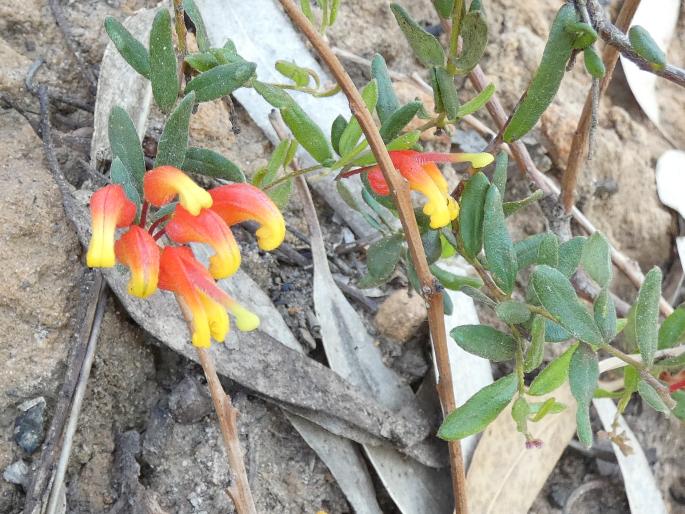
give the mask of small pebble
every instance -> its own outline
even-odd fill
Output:
[[[15,441],[26,453],[31,454],[35,452],[40,446],[44,437],[44,413],[46,404],[44,398],[40,398],[26,402],[18,407],[21,408],[30,405],[15,420],[14,437]]]
[[[7,466],[3,473],[3,479],[8,482],[13,484],[22,486],[25,490],[29,485],[29,468],[25,461],[19,460]]]
[[[191,377],[186,377],[174,387],[169,397],[169,407],[173,417],[178,422],[184,424],[190,424],[198,421],[211,412],[212,408],[211,398],[205,388],[195,379]]]

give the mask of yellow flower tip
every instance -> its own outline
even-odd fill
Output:
[[[258,245],[262,251],[272,251],[281,245],[285,237],[286,230],[284,221],[282,220],[276,220],[276,222],[268,225],[264,225],[257,230],[256,234],[258,241]]]
[[[254,330],[259,327],[260,323],[259,317],[239,304],[235,303],[230,309],[231,313],[235,318],[238,329],[245,332]]]
[[[186,185],[183,190],[179,191],[179,200],[181,204],[191,215],[196,216],[199,214],[202,208],[210,208],[213,202],[211,196],[207,191],[191,181]]]
[[[211,341],[208,333],[200,332],[195,331],[192,336],[192,345],[199,348],[211,348]]]
[[[128,293],[133,296],[141,298],[146,298],[153,294],[157,289],[157,280],[145,280],[145,277],[139,276],[132,274],[128,284]]]
[[[223,306],[205,294],[201,292],[200,294],[207,318],[211,337],[218,342],[223,342],[225,339],[229,331],[229,320],[227,312]]]
[[[238,251],[237,256],[233,255],[227,256],[226,254],[222,253],[211,256],[209,260],[209,271],[213,278],[217,280],[227,278],[236,273],[240,266],[241,262],[240,254]]]
[[[113,268],[116,262],[113,245],[111,248],[99,242],[95,241],[92,239],[87,252],[86,261],[88,267],[93,268]]]
[[[492,154],[483,152],[484,153],[468,153],[462,154],[463,160],[471,162],[472,166],[477,169],[482,168],[490,164],[494,161],[494,157]]]
[[[458,217],[460,210],[459,204],[450,196],[448,196],[448,207],[450,215],[450,220],[452,221],[456,219]]]

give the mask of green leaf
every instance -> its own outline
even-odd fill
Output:
[[[539,367],[542,362],[544,353],[545,333],[545,320],[541,315],[536,315],[533,319],[531,327],[531,343],[526,353],[524,361],[524,372],[528,373]]]
[[[561,386],[566,380],[568,375],[569,367],[572,357],[578,346],[577,342],[568,348],[564,353],[555,359],[537,375],[528,388],[528,394],[535,396],[541,396],[549,393]]]
[[[399,26],[418,60],[425,66],[442,66],[445,62],[445,56],[444,51],[439,41],[432,35],[419,26],[400,5],[392,3],[390,7],[396,19]]]
[[[378,221],[366,212],[362,210],[356,199],[352,193],[342,181],[337,181],[336,184],[337,190],[343,200],[349,207],[358,212],[363,216],[367,223],[377,231],[381,231],[381,226]]]
[[[532,274],[530,282],[542,306],[556,319],[557,323],[570,332],[581,341],[597,345],[602,342],[602,337],[592,317],[581,303],[577,296],[573,287],[567,278],[558,270],[542,264]]]
[[[574,353],[569,364],[569,383],[572,394],[577,401],[578,407],[576,416],[578,437],[581,443],[588,447],[592,446],[592,432],[589,413],[589,409],[597,384],[599,376],[599,371],[597,355],[595,351],[587,344],[581,344]]]
[[[302,11],[305,16],[311,23],[315,23],[315,21],[312,10],[310,0],[300,0],[300,6]]]
[[[194,0],[183,0],[183,7],[185,12],[191,20],[195,28],[195,35],[198,47],[202,53],[210,49],[210,44],[205,25],[200,12]]]
[[[565,30],[566,25],[578,21],[578,16],[574,6],[570,4],[563,4],[558,11],[552,25],[540,64],[531,81],[525,94],[510,117],[502,136],[503,140],[508,143],[521,138],[532,129],[554,98],[558,90],[565,72],[566,65],[573,51],[573,41],[574,37]]]
[[[387,279],[392,275],[401,256],[402,245],[404,238],[402,234],[393,234],[378,241],[370,245],[367,251],[367,266],[370,275],[380,280]]]
[[[333,163],[333,156],[331,148],[326,137],[320,128],[297,103],[293,102],[288,106],[280,110],[284,122],[300,145],[318,162],[323,165],[327,166]]]
[[[595,79],[602,79],[606,74],[606,69],[601,57],[595,50],[593,46],[588,46],[583,50],[584,58],[584,65],[589,74]]]
[[[527,425],[528,417],[530,413],[530,407],[524,396],[518,396],[512,406],[511,415],[516,424],[518,432],[525,434],[528,432]]]
[[[561,244],[559,248],[559,262],[557,269],[565,276],[569,278],[574,274],[580,262],[584,245],[586,241],[585,237],[579,236],[571,239]]]
[[[651,407],[657,411],[668,415],[671,411],[654,388],[654,387],[644,380],[640,380],[637,387],[637,390],[639,394]]]
[[[264,186],[269,184],[276,179],[279,169],[284,166],[288,151],[290,147],[291,139],[282,139],[274,150],[267,165],[266,171],[260,184]]]
[[[661,288],[662,274],[659,268],[654,267],[647,274],[638,294],[638,298],[629,311],[628,320],[624,333],[629,342],[636,344],[645,363],[650,367],[653,362],[658,343],[658,331],[659,303],[661,295]]]
[[[490,83],[475,97],[461,105],[458,112],[457,118],[462,118],[479,110],[488,102],[495,92],[496,88],[494,83]]]
[[[510,374],[483,388],[475,394],[465,403],[449,414],[444,421],[438,432],[438,437],[447,440],[461,439],[484,430],[510,402],[517,388],[517,378],[515,374]]]
[[[459,100],[454,78],[443,66],[433,67],[433,73],[435,77],[435,83],[437,84],[440,97],[440,101],[435,104],[440,103],[446,115],[448,120],[454,120],[458,117],[459,107]]]
[[[132,172],[124,165],[120,158],[115,157],[110,168],[110,178],[112,183],[121,185],[123,188],[128,198],[135,203],[138,208],[142,205],[141,196],[138,191],[137,184]]]
[[[440,258],[442,251],[442,246],[440,240],[440,232],[436,230],[428,230],[421,235],[421,237],[428,264],[432,264]]]
[[[121,55],[132,68],[141,75],[147,78],[150,78],[150,64],[148,51],[119,21],[112,17],[107,17],[104,24],[106,32]]]
[[[204,102],[214,100],[231,94],[236,90],[244,85],[252,76],[256,68],[256,64],[248,62],[237,62],[230,64],[225,64],[217,66],[193,78],[186,86],[185,90],[186,94],[195,90],[197,102]]]
[[[342,115],[338,115],[334,120],[331,127],[331,143],[336,153],[340,156],[340,152],[339,145],[340,139],[344,131],[347,126],[347,121]]]
[[[145,165],[144,156],[139,138],[135,127],[131,119],[126,111],[120,107],[115,106],[110,113],[108,124],[108,134],[110,145],[112,150],[113,158],[119,158],[125,167],[132,173],[138,192],[142,195],[142,189],[143,177],[145,173]]]
[[[482,172],[478,172],[467,181],[461,196],[460,204],[459,227],[459,232],[462,240],[465,255],[472,258],[478,255],[482,247],[483,239],[483,223],[485,199],[490,185],[488,179]]]
[[[215,58],[214,54],[210,52],[204,52],[198,53],[188,54],[185,58],[186,63],[190,66],[197,71],[204,72],[208,71],[213,68],[219,65],[219,61]]]
[[[280,210],[284,209],[287,205],[292,191],[293,179],[289,179],[271,188],[267,192],[268,195]]]
[[[513,291],[517,270],[516,254],[514,250],[512,241],[507,228],[503,211],[501,197],[499,191],[495,185],[490,185],[485,198],[483,224],[483,246],[489,269],[495,282],[505,293],[509,294]]]
[[[488,39],[488,29],[486,20],[484,15],[480,10],[467,12],[462,21],[461,36],[463,40],[463,49],[460,56],[455,61],[456,66],[459,74],[467,74],[477,65],[485,51]]]
[[[172,38],[170,14],[166,8],[162,8],[155,16],[150,34],[149,45],[150,67],[150,78],[154,100],[163,112],[169,112],[175,104],[179,90],[176,55]]]
[[[530,406],[530,415],[533,416],[529,419],[533,422],[538,422],[544,418],[548,414],[557,414],[563,412],[567,407],[565,404],[558,402],[553,398],[548,398],[545,402],[531,403]]]
[[[616,335],[617,321],[617,315],[614,301],[608,289],[603,288],[594,303],[594,319],[603,337],[605,342],[609,343]]]
[[[574,336],[558,324],[546,318],[545,323],[545,340],[553,343],[566,341],[572,338]]]
[[[410,122],[411,122],[422,105],[421,101],[413,101],[403,106],[386,118],[380,129],[380,134],[386,144],[387,143],[397,137],[405,126]]]
[[[574,49],[583,49],[593,44],[598,39],[598,34],[590,24],[581,21],[577,21],[566,24],[565,29],[572,37],[572,44]]]
[[[506,217],[510,216],[515,213],[521,209],[533,204],[538,201],[544,197],[544,192],[540,188],[527,197],[521,200],[513,201],[509,202],[505,202],[503,208]]]
[[[433,0],[433,4],[438,15],[443,19],[450,19],[454,10],[455,0]]]
[[[182,168],[188,146],[188,134],[190,118],[195,100],[195,93],[192,92],[185,96],[168,118],[165,124],[163,132],[159,140],[155,162],[155,167],[166,165]]]
[[[362,134],[362,130],[358,120],[353,116],[347,125],[341,136],[339,141],[340,155],[344,157],[349,154],[353,150]],[[378,86],[376,81],[372,80],[362,89],[361,94],[365,104],[369,111],[374,111],[378,98]]]
[[[293,62],[282,60],[277,60],[275,63],[275,69],[284,76],[294,82],[297,87],[305,87],[309,84],[311,77],[309,73],[306,69],[299,66]]]
[[[452,315],[454,306],[450,297],[448,294],[442,294],[443,303],[444,315],[446,316],[450,316]]]
[[[478,278],[458,275],[445,270],[434,264],[429,267],[435,278],[439,281],[441,285],[447,289],[458,291],[467,286],[478,289],[483,286],[483,282]]]
[[[193,147],[189,147],[186,151],[185,157],[182,168],[186,172],[193,173],[234,182],[246,182],[245,176],[241,169],[231,161],[216,152],[208,149]]]
[[[633,48],[638,55],[648,61],[654,70],[660,70],[664,68],[666,64],[666,55],[644,27],[637,25],[633,25],[629,31],[629,39]]]
[[[671,348],[677,344],[685,341],[685,306],[680,306],[674,310],[672,314],[667,317],[662,324],[659,330],[658,337],[658,348],[660,349]]]
[[[515,243],[514,244],[514,251],[516,252],[518,268],[520,270],[536,263],[538,256],[539,248],[542,241],[546,236],[546,232],[539,234],[535,234]]]
[[[586,241],[582,250],[581,263],[583,267],[590,277],[602,287],[609,286],[612,276],[611,250],[605,237],[598,232],[594,232]]]
[[[371,70],[372,76],[376,81],[378,85],[378,101],[376,105],[376,110],[382,125],[388,120],[390,116],[400,108],[400,104],[395,93],[387,66],[383,56],[379,54],[375,54],[371,63]]]
[[[524,323],[530,319],[531,314],[526,305],[514,300],[508,300],[498,304],[495,310],[498,317],[507,324],[520,324]]]
[[[540,242],[536,263],[540,265],[544,264],[555,268],[558,264],[559,254],[559,244],[557,236],[550,232],[544,234],[544,236]]]
[[[516,349],[516,342],[514,338],[489,326],[483,325],[463,325],[454,328],[450,333],[451,336],[461,348],[470,353],[487,359],[494,362],[500,362],[510,360],[514,357]]]
[[[508,167],[508,156],[505,151],[501,151],[496,157],[495,168],[493,175],[492,183],[497,186],[501,196],[504,197],[506,191],[506,187]]]
[[[278,109],[283,109],[291,106],[295,103],[288,93],[281,89],[266,83],[261,82],[257,80],[253,80],[252,85],[256,92],[262,96],[269,104]]]

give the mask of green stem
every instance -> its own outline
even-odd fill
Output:
[[[555,323],[559,321],[553,317],[547,310],[542,307],[529,304],[526,304],[526,306],[531,313],[537,314],[550,320],[555,322]]]
[[[298,176],[302,175],[322,169],[322,165],[315,165],[310,167],[297,170],[293,172],[280,177],[262,188],[265,192],[289,180]]]
[[[459,38],[464,11],[464,0],[456,0],[452,16],[452,29],[450,33],[449,50],[446,69],[451,75],[455,75],[457,70],[453,61],[456,60],[459,43]]]
[[[518,381],[518,391],[521,396],[525,394],[524,362],[524,353],[523,349],[524,343],[524,339],[521,334],[515,326],[510,325],[510,329],[516,340],[517,346],[515,356],[515,364]]]

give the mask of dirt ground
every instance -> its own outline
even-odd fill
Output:
[[[83,264],[84,254],[63,212],[59,192],[47,168],[36,130],[38,103],[23,83],[28,69],[39,58],[46,60],[35,80],[93,103],[93,98],[55,22],[47,0],[10,0],[0,3],[0,262],[0,358],[6,364],[0,378],[0,471],[21,460],[29,466],[40,454],[23,449],[15,442],[15,428],[24,402],[42,397],[38,438],[51,419],[64,372],[67,352],[84,309],[85,289],[90,277]],[[215,417],[210,408],[199,367],[165,348],[136,326],[114,299],[110,299],[67,476],[68,513],[147,512],[129,504],[121,511],[117,457],[124,436],[140,442],[135,457],[140,466],[140,482],[152,512],[197,513],[233,512],[225,489],[229,476]],[[657,198],[653,172],[657,157],[670,146],[646,118],[630,93],[620,67],[601,106],[595,158],[584,170],[579,183],[579,205],[613,243],[646,268],[656,265],[668,272],[674,263],[673,239],[677,231],[676,217]],[[226,385],[240,411],[240,431],[253,491],[260,512],[311,513],[322,510],[335,514],[351,511],[329,471],[286,420],[281,410],[227,381]],[[483,67],[508,110],[517,102],[538,62],[556,5],[546,1],[486,0],[491,37]],[[294,334],[311,349],[311,357],[323,360],[318,328],[311,304],[311,272],[259,252],[248,232],[235,232],[243,247],[244,268],[273,300]],[[629,512],[617,465],[568,448],[530,511],[541,514],[560,513],[570,494],[580,485],[599,478],[613,485],[587,493],[576,505],[576,512],[619,513]],[[343,0],[338,22],[329,32],[330,43],[367,58],[382,52],[391,68],[407,73],[418,69],[384,0]],[[672,514],[685,513],[684,433],[681,425],[633,402],[626,417],[643,445]],[[589,85],[579,63],[539,125],[526,140],[540,169],[556,176],[566,163],[571,139]],[[229,131],[222,107],[203,104],[191,127],[192,143],[221,151],[250,173],[265,163],[272,146],[239,106],[240,134]],[[95,73],[108,40],[101,22],[109,15],[122,19],[141,7],[154,7],[156,2],[139,0],[75,0],[61,3],[76,44]],[[58,156],[68,178],[76,185],[85,179],[93,120],[91,113],[57,104],[52,120],[57,133]],[[409,384],[416,385],[430,366],[425,326],[405,345],[380,337],[386,360]],[[684,95],[676,86],[659,82],[666,131],[681,148],[685,147]],[[331,249],[351,236],[338,217],[317,200],[327,243]],[[0,513],[21,512],[24,502],[24,486],[0,479]],[[544,227],[544,218],[536,207],[512,218],[513,237],[519,239]],[[359,254],[346,254],[337,272],[341,278],[354,281],[365,272]],[[429,0],[403,2],[419,22],[436,23]],[[307,233],[296,197],[287,209],[288,224]],[[685,63],[685,37],[676,37],[669,52],[670,61]],[[629,300],[635,295],[635,288],[616,272],[615,291]],[[349,65],[353,78],[361,84],[370,73],[358,65]],[[523,191],[529,185],[514,173],[512,190]],[[384,511],[396,512],[379,487]],[[287,241],[306,252],[306,245],[290,234]],[[677,33],[685,35],[685,4]],[[465,84],[461,96],[468,99],[474,92]],[[375,330],[371,311],[366,313],[370,329]],[[154,139],[156,127],[153,121],[147,134]]]

